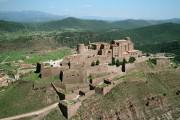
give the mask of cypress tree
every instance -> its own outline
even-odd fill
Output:
[[[122,68],[122,72],[125,72],[126,70],[125,66],[126,62],[126,61],[127,60],[123,59]]]

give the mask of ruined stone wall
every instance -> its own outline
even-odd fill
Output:
[[[86,82],[87,74],[86,70],[82,69],[68,69],[70,70],[63,71],[63,83],[67,84],[71,84],[84,83]]]
[[[94,50],[90,49],[83,55],[87,56],[91,55],[89,56],[97,55],[98,54],[98,50]]]
[[[76,55],[73,55],[65,57],[63,61],[61,62],[62,66],[68,66],[69,61],[72,65],[74,63],[75,64],[79,64],[83,62],[85,57],[84,55],[78,55],[80,54]]]
[[[80,101],[76,103],[71,105],[66,105],[60,102],[59,106],[61,110],[61,111],[66,118],[68,119],[75,115],[77,111],[81,105],[81,102]]]
[[[49,68],[45,68],[41,69],[41,78],[51,77],[55,76],[59,76],[60,72],[62,69],[63,68],[55,67],[51,67]]]
[[[96,74],[108,72],[108,66],[104,65],[98,65],[100,66],[96,66],[88,68],[87,73],[87,75],[94,74]]]
[[[101,88],[100,87],[96,87],[95,89],[95,93],[105,95],[111,91],[111,90],[114,86],[113,85],[109,85],[109,86]]]
[[[103,91],[103,95],[105,95],[111,91],[111,89],[115,86],[112,85],[108,85],[110,86],[104,87]]]
[[[96,62],[98,59],[100,62],[100,64],[106,64],[111,63],[111,61],[112,57],[110,56],[103,56],[99,55],[101,56],[97,55],[99,56],[95,56],[87,58],[86,61],[87,65],[88,63],[90,66],[93,61]]]

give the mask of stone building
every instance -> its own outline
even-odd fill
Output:
[[[114,40],[109,44],[110,43],[99,42],[91,43],[87,46],[86,46],[83,44],[79,44],[77,50],[78,50],[78,54],[85,55],[93,55],[106,56],[111,58],[114,57],[120,59],[125,58],[127,59],[132,56],[132,57],[136,57],[141,56],[142,52],[138,50],[136,50],[134,49],[134,45],[130,38],[128,37],[124,38],[126,39],[118,40]]]
[[[99,74],[108,74],[109,70],[107,69],[109,69],[107,65],[112,62],[112,57],[114,57],[117,59],[121,59],[125,58],[127,59],[131,56],[136,57],[141,56],[141,52],[139,50],[135,50],[134,48],[134,44],[132,42],[130,38],[126,38],[122,40],[114,40],[110,43],[101,42],[89,43],[89,45],[79,44],[77,48],[77,53],[79,54],[75,54],[67,56],[59,62],[57,66],[46,66],[42,62],[40,69],[40,78],[56,77],[56,78],[61,80],[61,81],[66,87],[66,89],[70,88],[72,88],[68,86],[75,86],[75,84],[82,85],[82,86],[87,84],[88,82],[88,76],[93,75],[95,76]],[[92,67],[91,64],[96,61],[100,61],[100,64]],[[63,75],[63,80],[62,78]]]

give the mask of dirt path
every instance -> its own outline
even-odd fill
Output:
[[[58,107],[58,103],[59,102],[55,103],[42,109],[32,112],[23,114],[10,117],[0,119],[1,120],[15,120],[19,119],[33,116],[37,116],[46,112],[48,112],[53,109],[57,107]]]

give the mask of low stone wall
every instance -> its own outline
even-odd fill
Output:
[[[58,67],[52,67],[48,68],[45,68],[41,69],[41,78],[43,78],[55,76],[59,76],[60,72],[62,69]]]
[[[115,86],[113,85],[109,85],[105,87],[96,87],[95,89],[95,93],[98,94],[105,95],[111,91],[111,89]]]
[[[60,109],[63,115],[68,119],[75,115],[77,111],[81,105],[81,103],[79,100],[78,102],[74,104],[68,105],[65,104],[61,101],[59,104]]]
[[[81,88],[85,88],[89,87],[89,85],[85,83],[81,83],[77,84],[65,84],[65,90],[69,91],[73,91]]]
[[[58,92],[58,97],[59,95],[60,100],[69,100],[74,99],[77,95],[78,94],[72,93],[67,94],[62,92]]]
[[[4,87],[8,86],[11,81],[9,80],[9,76],[5,74],[1,74],[0,72],[0,87]]]
[[[74,99],[77,95],[78,94],[72,93],[68,94],[65,94],[65,99],[68,100]]]
[[[81,102],[82,101],[95,94],[95,91],[93,90],[91,90],[87,92],[86,91],[85,96],[80,97]]]
[[[90,83],[95,85],[105,80],[103,79],[105,78],[96,78],[98,79],[93,79]]]

